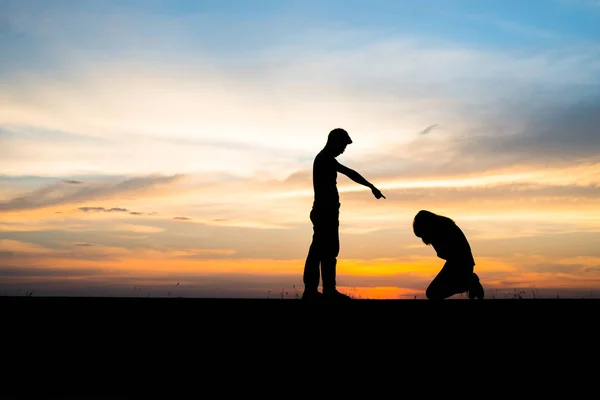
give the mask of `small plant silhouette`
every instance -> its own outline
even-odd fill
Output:
[[[526,292],[521,290],[522,291],[518,291],[515,288],[512,294],[513,295],[508,295],[513,299],[523,299],[526,294]]]

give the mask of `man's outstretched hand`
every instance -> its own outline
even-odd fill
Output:
[[[385,197],[377,188],[373,187],[372,190],[373,195],[378,199],[382,198],[386,199]]]

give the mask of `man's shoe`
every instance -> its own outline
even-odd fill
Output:
[[[309,291],[304,291],[304,292],[302,296],[302,300],[320,300],[323,296],[323,294],[317,290],[307,290]]]
[[[482,300],[484,297],[484,290],[479,280],[479,278],[474,272],[473,274],[473,279],[469,289],[467,292],[468,298],[472,300],[473,299],[478,299]]]
[[[343,294],[336,290],[331,290],[333,291],[325,291],[323,292],[323,296],[324,300],[341,301],[353,300],[350,296]]]

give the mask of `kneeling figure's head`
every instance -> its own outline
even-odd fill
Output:
[[[422,239],[422,240],[426,245],[430,245],[433,239],[436,229],[436,227],[439,223],[444,217],[441,216],[426,210],[421,210],[415,215],[413,222],[413,231],[416,236]]]

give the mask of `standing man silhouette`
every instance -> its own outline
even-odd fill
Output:
[[[314,159],[313,172],[314,201],[310,215],[314,233],[305,264],[303,278],[305,288],[302,299],[311,300],[322,298],[331,299],[349,300],[351,298],[337,291],[336,286],[336,266],[340,248],[339,237],[339,212],[340,208],[339,195],[337,188],[337,172],[342,173],[355,182],[370,188],[376,199],[385,198],[380,191],[357,172],[340,164],[335,158],[341,155],[352,141],[348,133],[344,129],[336,128],[329,133],[327,143]],[[323,293],[318,291],[320,275],[322,277]]]

